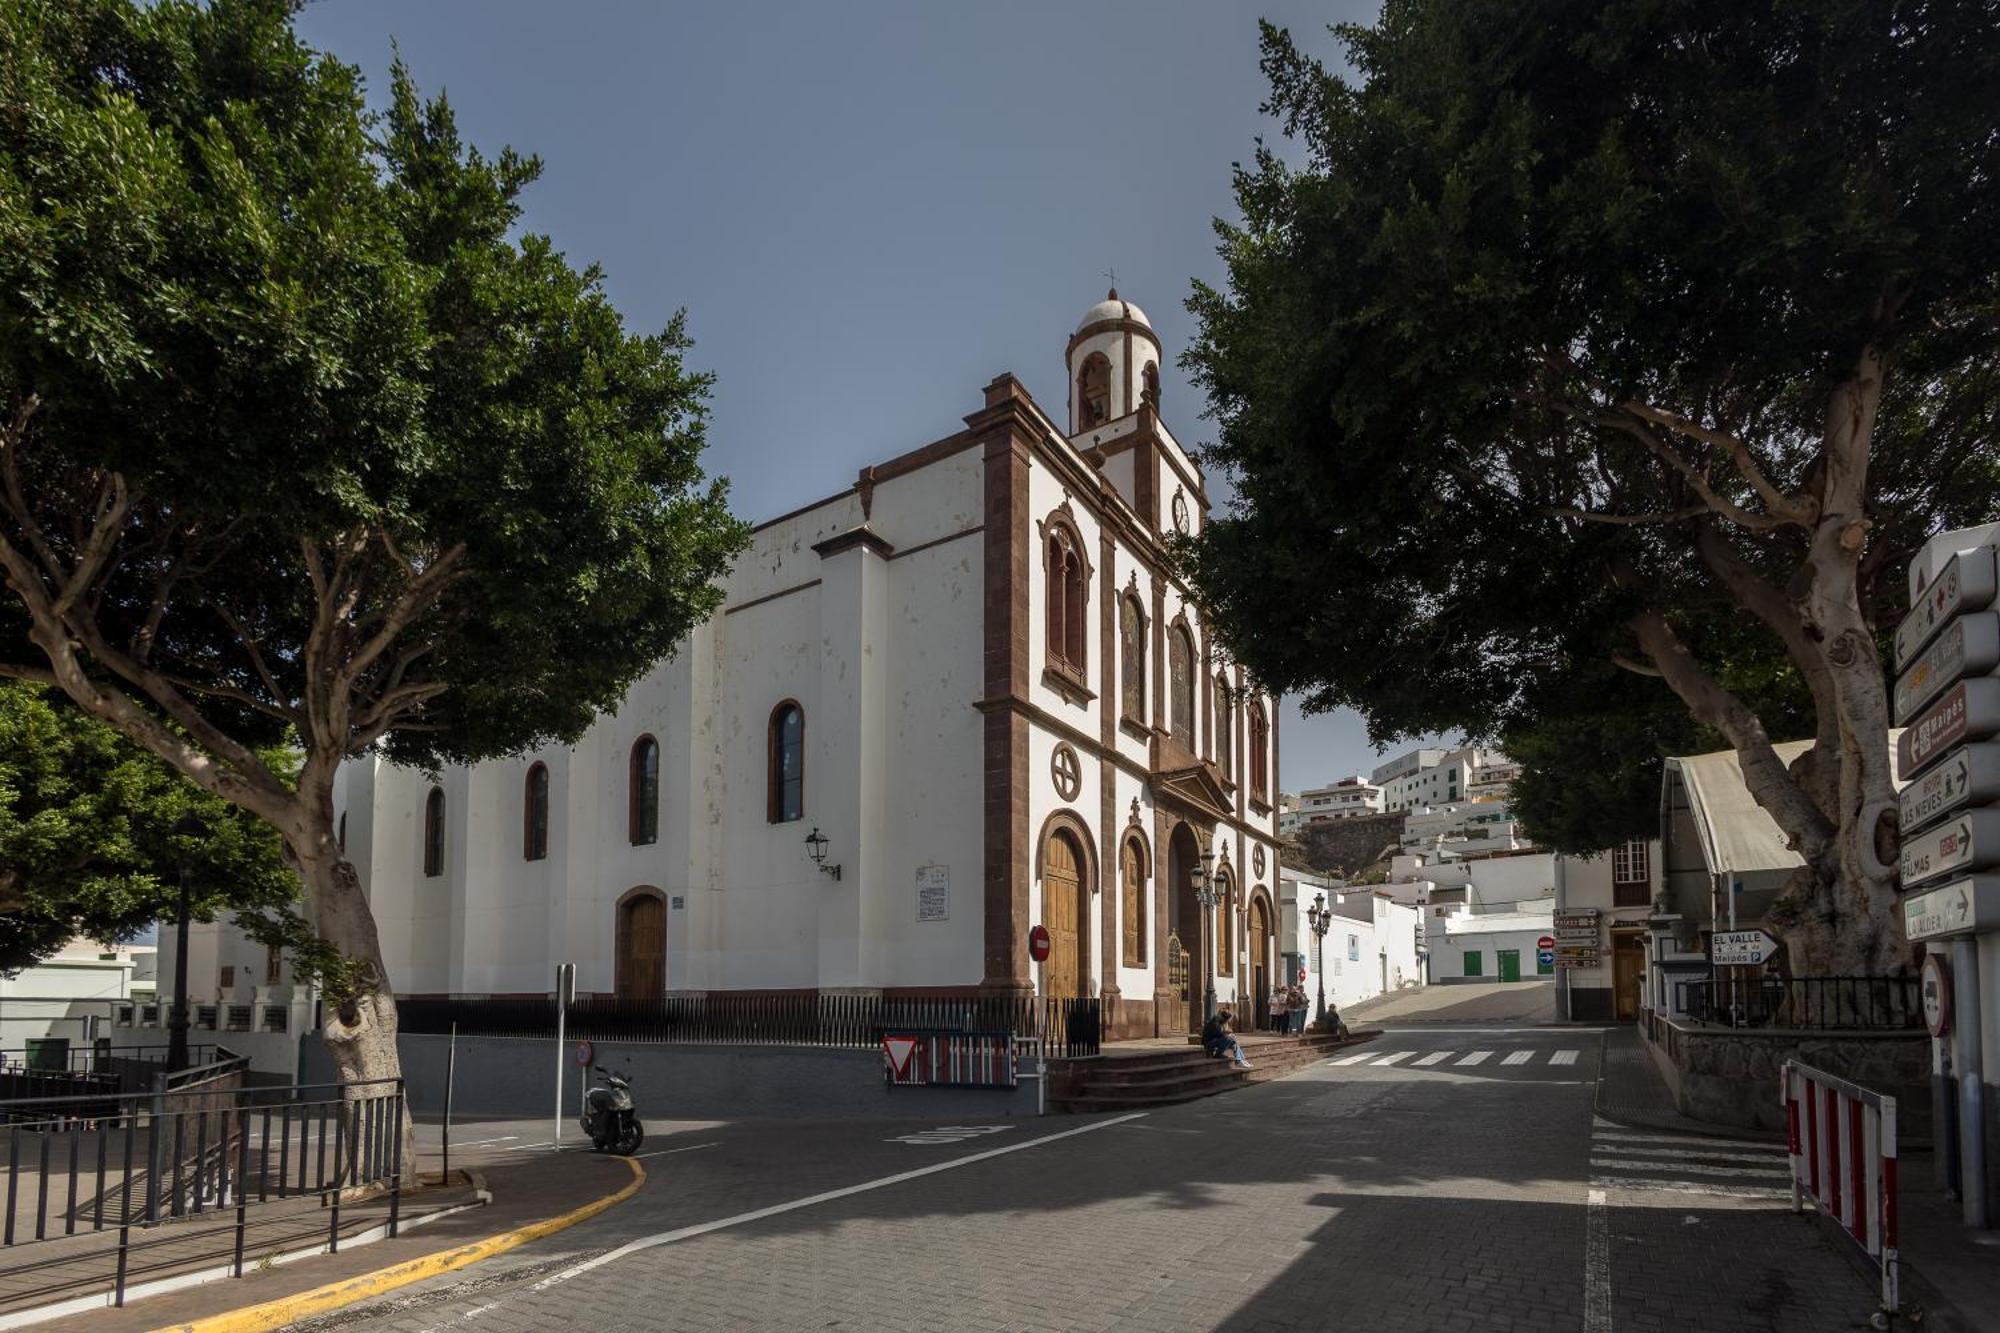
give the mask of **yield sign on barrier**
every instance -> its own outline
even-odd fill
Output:
[[[919,1039],[912,1036],[890,1036],[883,1039],[885,1055],[889,1062],[893,1075],[899,1078],[906,1075],[912,1057],[919,1043]]]

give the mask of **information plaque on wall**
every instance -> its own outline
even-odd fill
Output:
[[[916,875],[917,901],[917,918],[919,922],[946,921],[949,916],[949,867],[944,865],[928,865],[918,868]]]

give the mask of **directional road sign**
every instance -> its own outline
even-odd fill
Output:
[[[1556,956],[1552,949],[1544,949],[1537,952],[1538,967],[1547,968],[1554,966]]]
[[[1933,641],[1898,678],[1894,692],[1894,717],[1899,724],[1907,721],[1938,695],[1961,678],[1987,675],[2000,665],[2000,613],[1988,612],[1959,616],[1942,629]]]
[[[1906,939],[1910,942],[1968,934],[2000,927],[2000,875],[1975,875],[1903,897],[1902,904]]]
[[[2000,734],[2000,678],[1984,677],[1961,681],[1906,726],[1897,743],[1897,772],[1902,781],[1910,781],[1963,741],[1983,739]]]
[[[1711,962],[1717,966],[1752,966],[1761,964],[1777,951],[1779,943],[1761,929],[1716,932],[1711,937]]]
[[[1953,874],[1961,874],[2000,865],[2000,808],[1967,809],[1938,825],[1903,839],[1900,867],[1901,881],[1905,889]]]
[[[1968,805],[1980,805],[2000,800],[2000,743],[1974,743],[1953,750],[1915,782],[1910,783],[1899,795],[1900,825],[1904,837]]]
[[[1913,602],[1912,608],[1897,628],[1895,639],[1895,666],[1900,672],[1953,617],[1961,613],[1979,611],[1993,604],[2000,589],[1995,548],[1988,546],[1957,553]]]

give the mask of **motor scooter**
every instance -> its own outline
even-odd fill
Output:
[[[601,1081],[587,1092],[579,1123],[597,1151],[629,1156],[638,1150],[644,1139],[643,1125],[636,1115],[629,1076],[592,1067]]]

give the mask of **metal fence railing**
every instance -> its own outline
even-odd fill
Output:
[[[1049,1056],[1059,1058],[1098,1054],[1101,1040],[1102,1008],[1097,998],[1005,997],[896,997],[806,994],[717,994],[636,999],[601,996],[580,996],[565,1011],[565,1035],[589,1040],[676,1043],[781,1044],[874,1049],[888,1031],[1003,1031],[1024,1037],[1046,1034]],[[555,1037],[557,1008],[552,997],[468,999],[417,998],[398,1001],[398,1027],[404,1033],[444,1034],[456,1023],[459,1035]]]
[[[1785,1061],[1781,1076],[1781,1100],[1786,1112],[1793,1209],[1822,1211],[1845,1231],[1880,1272],[1881,1328],[1900,1311],[1900,1273],[1897,1205],[1897,1100],[1797,1061]]]
[[[114,1044],[108,1041],[82,1042],[53,1041],[37,1043],[34,1047],[0,1049],[0,1068],[24,1068],[39,1072],[64,1071],[82,1073],[104,1073],[113,1062],[166,1066],[170,1048],[164,1041],[142,1045]],[[212,1043],[192,1043],[188,1048],[189,1066],[206,1065],[214,1059],[219,1048]]]
[[[1725,977],[1682,984],[1686,1014],[1696,1021],[1734,1027],[1770,1027],[1800,1029],[1908,1030],[1923,1027],[1918,977],[1910,976],[1759,977],[1736,979]]]
[[[186,1232],[168,1222],[214,1216],[232,1230],[230,1264],[241,1277],[253,1211],[275,1202],[315,1200],[325,1216],[308,1211],[292,1239],[339,1247],[342,1194],[371,1185],[388,1190],[387,1234],[395,1236],[399,1220],[405,1099],[401,1079],[342,1085],[243,1087],[241,1065],[193,1070],[177,1086],[147,1093],[80,1098],[58,1097],[0,1103],[8,1123],[0,1132],[6,1213],[0,1223],[0,1276],[10,1304],[19,1306],[108,1288],[121,1306],[129,1286],[185,1262]],[[92,1233],[109,1235],[114,1242],[52,1263],[37,1244]],[[273,1241],[260,1233],[260,1250]]]

